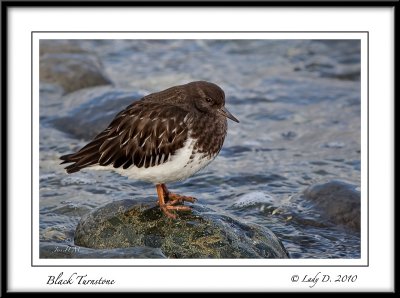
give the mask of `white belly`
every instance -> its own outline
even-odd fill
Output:
[[[191,158],[195,141],[192,139],[188,139],[184,147],[178,150],[175,154],[170,157],[170,160],[160,165],[146,168],[142,167],[140,168],[133,166],[127,169],[117,168],[113,168],[111,165],[106,167],[100,167],[96,166],[95,168],[111,169],[123,175],[133,179],[150,182],[156,184],[173,182],[183,180],[191,176],[202,169],[210,163],[215,157],[209,157],[201,153],[197,153]]]

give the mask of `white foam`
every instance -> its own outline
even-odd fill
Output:
[[[274,198],[270,195],[264,192],[256,191],[245,194],[237,199],[233,204],[232,206],[237,207],[243,207],[255,205],[260,204],[266,204],[270,205],[274,202]]]

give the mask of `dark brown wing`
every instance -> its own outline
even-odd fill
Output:
[[[188,135],[188,128],[185,120],[188,112],[176,106],[158,102],[151,102],[142,100],[132,104],[118,114],[107,128],[93,139],[93,140],[76,153],[62,156],[63,163],[73,162],[75,164],[70,165],[65,168],[68,173],[73,173],[85,167],[98,164],[102,166],[112,165],[116,168],[121,167],[125,169],[133,165],[139,167],[147,167],[161,164],[165,162],[179,149],[183,147]]]

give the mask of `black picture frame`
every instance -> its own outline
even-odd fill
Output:
[[[2,295],[7,295],[10,293],[8,288],[9,282],[7,275],[9,269],[8,264],[8,251],[7,240],[9,236],[8,228],[7,224],[8,220],[8,210],[9,206],[7,202],[10,198],[8,177],[9,165],[8,159],[11,155],[8,140],[10,136],[9,131],[8,102],[10,90],[9,87],[8,74],[10,70],[7,64],[9,59],[8,42],[12,37],[9,33],[9,14],[11,9],[28,8],[61,7],[129,7],[162,6],[175,7],[179,6],[230,7],[249,7],[253,6],[262,7],[280,7],[284,4],[285,7],[305,7],[309,8],[318,7],[355,7],[359,8],[368,7],[391,7],[394,11],[394,22],[393,26],[394,36],[394,54],[398,48],[397,44],[398,40],[395,29],[398,22],[398,1],[251,1],[247,2],[241,1],[220,1],[216,2],[212,1],[197,1],[193,2],[173,1],[114,1],[87,1],[83,2],[71,1],[2,1],[1,6],[1,89],[2,94],[1,111],[1,165],[1,192],[2,190],[1,217],[1,277],[2,283],[0,288]],[[396,82],[398,66],[398,60],[395,56],[394,67],[394,82]],[[394,84],[394,99],[397,94],[397,84]],[[394,101],[394,108],[393,115],[395,115],[396,105]],[[397,161],[394,156],[394,165],[397,166]],[[394,199],[394,213],[397,205]],[[396,174],[394,173],[393,181],[395,181]],[[393,193],[395,198],[396,193],[394,188]],[[393,292],[397,292],[397,287],[395,287]],[[393,260],[397,266],[396,258]],[[395,124],[397,120],[393,116]],[[65,292],[69,289],[63,289]],[[396,152],[395,147],[392,149]],[[284,288],[282,291],[287,292]]]

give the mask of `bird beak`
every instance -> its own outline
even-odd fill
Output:
[[[219,110],[220,112],[220,113],[224,115],[226,117],[238,123],[239,123],[239,120],[232,115],[225,107],[223,107]]]

